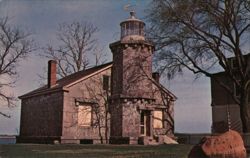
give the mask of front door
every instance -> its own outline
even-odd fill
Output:
[[[144,110],[142,110],[141,113],[140,128],[140,132],[141,136],[150,136],[150,111]]]

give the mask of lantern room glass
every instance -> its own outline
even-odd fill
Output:
[[[131,20],[132,21],[128,21],[121,24],[121,38],[126,37],[124,36],[135,35],[144,36],[144,23],[143,23],[139,21],[135,21]]]

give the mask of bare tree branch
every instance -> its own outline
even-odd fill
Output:
[[[12,96],[6,92],[6,88],[14,86],[15,81],[17,78],[17,72],[16,68],[17,68],[19,62],[27,57],[31,52],[35,50],[35,48],[34,41],[29,37],[32,35],[10,25],[8,17],[3,17],[5,18],[0,18],[0,101],[4,104],[9,107],[11,107],[15,105],[16,97]],[[11,116],[5,114],[2,112],[0,112],[0,116],[1,115],[5,117],[9,117]]]
[[[57,48],[55,46],[47,45],[42,54],[40,55],[48,59],[57,60],[58,64],[58,73],[59,77],[64,77],[68,75],[79,71],[84,70],[94,63],[94,65],[101,64],[104,59],[105,55],[103,53],[102,49],[99,49],[98,42],[95,36],[99,29],[92,24],[87,22],[75,22],[71,23],[64,23],[60,24],[56,34],[59,44]],[[90,60],[93,55],[96,61],[92,61]]]
[[[250,43],[246,41],[250,38],[250,19],[249,0],[241,0],[197,1],[193,0],[184,2],[179,0],[153,0],[150,6],[148,17],[148,20],[151,22],[150,37],[157,45],[157,50],[156,57],[158,68],[170,74],[170,78],[172,78],[181,71],[181,69],[186,68],[197,75],[204,75],[208,77],[211,77],[213,73],[223,70],[232,83],[238,86],[241,91],[241,98],[237,99],[234,95],[230,86],[218,80],[219,84],[230,93],[236,102],[239,103],[241,109],[250,110],[246,104],[249,89],[244,88],[250,79],[249,76],[249,70],[248,57],[245,56],[250,52],[246,49]],[[249,112],[245,112],[246,113],[241,115],[245,132],[246,131],[250,131],[250,119]],[[237,71],[232,65],[232,56],[235,60],[237,65]]]

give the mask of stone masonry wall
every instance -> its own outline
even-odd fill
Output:
[[[20,136],[33,136],[37,137],[42,136],[61,136],[62,127],[61,125],[62,119],[63,93],[64,92],[60,91],[59,92],[55,92],[27,98],[22,99],[21,115],[20,128]]]
[[[97,141],[100,140],[100,133],[104,139],[105,133],[105,113],[106,113],[104,105],[105,104],[106,94],[102,87],[103,75],[111,76],[111,67],[109,69],[76,84],[69,87],[69,92],[65,92],[64,102],[63,121],[63,132],[62,139],[67,140],[71,140],[75,143],[79,143],[79,139],[92,139]],[[90,126],[79,126],[78,121],[78,107],[76,104],[77,99],[82,101],[87,103],[81,103],[82,104],[78,106],[83,106],[88,105],[98,107],[96,106],[101,106],[97,108],[92,108],[92,119],[91,117],[92,125]],[[100,123],[97,122],[97,116],[102,118]],[[86,102],[94,102],[98,104],[88,103]],[[99,131],[99,126],[101,130],[101,134]],[[108,115],[108,122],[110,119]],[[109,121],[108,126],[109,128]]]
[[[118,42],[110,45],[113,55],[112,83],[112,97],[120,96],[136,98],[149,98],[153,96],[151,92],[152,88],[152,83],[150,79],[152,75],[152,52],[153,46],[144,41],[136,41],[138,42],[126,43]]]
[[[140,136],[140,114],[137,108],[137,104],[134,103],[129,101],[130,102],[124,103],[122,104],[123,108],[122,123],[122,136],[125,137],[136,137]]]
[[[117,100],[111,100],[113,101],[110,106],[110,112],[112,115],[111,114],[110,128],[111,126],[110,133],[111,131],[110,135],[116,137],[122,136],[122,111],[123,113],[121,102],[120,104],[120,99],[115,99]]]
[[[135,44],[133,45],[125,45],[125,49],[123,51],[123,89],[122,94],[126,96],[135,97],[143,97],[145,98],[152,97],[152,83],[150,79],[152,75],[152,53],[149,49],[150,47],[143,46],[142,44]]]

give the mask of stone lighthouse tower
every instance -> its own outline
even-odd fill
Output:
[[[121,36],[119,41],[110,44],[110,48],[113,54],[112,80],[111,101],[110,110],[111,120],[110,143],[129,144],[137,144],[140,136],[153,136],[152,119],[152,105],[154,101],[152,89],[152,53],[155,47],[150,42],[145,39],[145,33],[144,31],[145,23],[135,17],[135,12],[131,11],[128,19],[120,23],[121,29]]]

